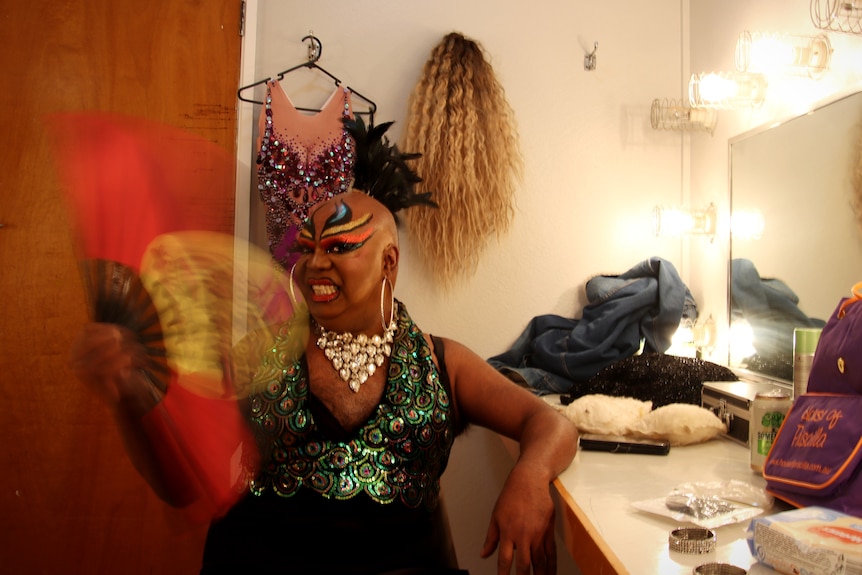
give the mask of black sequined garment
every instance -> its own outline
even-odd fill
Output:
[[[743,366],[748,370],[792,382],[793,378],[793,357],[791,353],[776,353],[768,356],[764,356],[759,354],[755,354],[743,360]]]
[[[209,528],[200,575],[215,575],[243,573],[293,573],[305,575],[369,575],[415,567],[434,568],[433,573],[459,573],[440,494],[440,479],[459,428],[453,416],[450,385],[445,370],[438,370],[424,336],[399,301],[398,322],[385,391],[377,409],[364,426],[356,430],[344,429],[309,388],[304,357],[294,360],[286,351],[290,330],[282,332],[265,355],[254,384],[261,392],[250,397],[250,420],[260,439],[265,463],[248,494]],[[433,353],[446,365],[436,338]]]
[[[728,368],[705,360],[655,353],[645,353],[620,360],[603,369],[595,376],[584,382],[579,382],[574,385],[571,392],[560,399],[565,405],[580,397],[592,394],[601,394],[618,397],[630,397],[643,401],[651,401],[654,408],[673,403],[701,404],[701,391],[704,381],[735,381],[739,378]]]

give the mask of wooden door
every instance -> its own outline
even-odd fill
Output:
[[[187,528],[151,492],[129,464],[108,411],[92,393],[72,378],[66,362],[71,340],[86,318],[83,295],[51,153],[42,122],[44,115],[56,111],[102,110],[140,116],[190,130],[223,146],[235,157],[236,95],[240,47],[240,0],[148,0],[33,0],[26,2],[5,2],[0,13],[0,78],[0,225],[0,397],[0,571],[7,573],[197,574],[205,528]],[[233,210],[233,198],[213,198]]]

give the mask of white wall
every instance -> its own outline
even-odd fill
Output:
[[[720,111],[716,129],[712,137],[701,135],[691,138],[691,196],[696,204],[716,203],[723,231],[722,239],[713,246],[705,246],[701,257],[692,258],[690,285],[698,301],[715,302],[716,322],[722,326],[727,326],[727,263],[728,259],[727,216],[729,197],[728,166],[728,140],[762,125],[803,113],[820,103],[862,88],[862,36],[825,31],[834,50],[830,69],[819,79],[770,76],[766,102],[756,110]],[[812,35],[820,32],[811,21],[808,0],[693,0],[691,4],[691,48],[690,59],[692,72],[735,71],[734,50],[738,35],[745,30],[756,32],[777,32]],[[725,341],[716,351],[715,361],[727,361]]]
[[[397,121],[391,135],[397,140],[406,118],[407,100],[433,47],[450,31],[459,31],[483,44],[517,117],[526,164],[525,179],[516,199],[517,213],[510,232],[498,242],[492,239],[476,274],[446,294],[427,277],[413,246],[405,241],[397,291],[422,329],[461,340],[485,358],[506,350],[533,316],[550,312],[577,318],[584,303],[583,285],[593,274],[620,273],[650,256],[662,256],[675,264],[685,280],[688,275],[688,255],[680,241],[652,238],[650,213],[655,204],[679,205],[686,200],[687,136],[650,129],[650,102],[657,97],[681,97],[685,86],[683,25],[689,0],[621,0],[612,3],[497,0],[440,0],[433,2],[394,0],[331,0],[324,2],[262,0],[250,3],[256,10],[256,41],[246,44],[246,53],[255,52],[254,65],[244,70],[245,79],[260,80],[305,60],[307,46],[300,39],[311,31],[323,41],[321,65],[379,105],[375,121]],[[496,436],[476,428],[458,441],[443,482],[461,564],[474,575],[495,573],[495,561],[478,559],[491,509],[511,461]],[[303,70],[285,77],[284,88],[298,106],[318,107],[333,87],[321,74]],[[597,70],[585,72],[582,58],[598,41]],[[576,569],[563,556],[560,573],[572,573]],[[250,106],[242,107],[241,118],[250,118]],[[250,139],[248,128],[241,128],[240,138]]]
[[[654,240],[650,233],[651,209],[655,204],[681,202],[681,136],[652,130],[648,121],[652,98],[681,95],[681,0],[643,2],[628,0],[605,6],[596,2],[441,1],[424,3],[383,0],[308,2],[262,0],[259,5],[255,78],[260,79],[303,61],[307,47],[299,40],[311,31],[325,43],[320,64],[378,104],[377,122],[395,120],[392,136],[396,140],[406,119],[407,100],[433,47],[450,31],[460,31],[484,45],[518,119],[527,173],[517,199],[517,214],[510,232],[499,244],[493,239],[476,275],[447,294],[437,290],[407,246],[397,290],[422,328],[462,340],[484,357],[503,351],[532,317],[543,313],[576,314],[582,306],[582,284],[594,274],[620,272],[654,254],[670,259],[685,273],[679,241]],[[305,70],[287,76],[282,84],[298,105],[319,106],[333,87],[323,75]],[[599,41],[597,71],[583,71],[583,56]]]

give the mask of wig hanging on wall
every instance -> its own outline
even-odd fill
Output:
[[[447,35],[433,50],[411,95],[403,147],[423,154],[413,166],[423,179],[418,188],[431,192],[440,209],[417,208],[406,215],[412,236],[416,239],[426,263],[442,286],[448,287],[460,276],[473,275],[490,236],[498,237],[507,232],[514,213],[514,192],[523,167],[514,115],[482,47],[472,40],[454,32]]]

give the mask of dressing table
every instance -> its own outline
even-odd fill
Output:
[[[580,450],[571,464],[552,484],[557,510],[557,527],[568,551],[584,575],[690,575],[696,566],[712,562],[729,563],[748,570],[749,575],[766,575],[776,573],[772,569],[758,564],[750,552],[746,538],[749,521],[727,525],[716,529],[716,550],[699,556],[670,552],[668,544],[669,533],[676,528],[695,524],[679,524],[673,519],[638,510],[631,503],[663,497],[682,483],[739,480],[760,488],[765,485],[764,479],[750,469],[748,448],[720,435],[701,444],[672,447],[668,455],[651,455]],[[506,440],[507,449],[515,456],[518,452],[517,443]],[[777,500],[775,505],[767,514],[789,508]],[[545,396],[549,403],[558,402],[558,396]]]
[[[733,237],[731,253],[757,263],[766,276],[783,278],[799,298],[800,304],[811,317],[828,317],[838,301],[857,280],[855,269],[822,256],[833,252],[838,262],[858,259],[858,224],[847,205],[850,196],[848,166],[854,165],[859,122],[862,117],[862,93],[857,92],[817,107],[809,113],[751,130],[730,140],[731,203],[733,211],[757,210],[765,217],[767,228],[762,237]],[[571,465],[553,482],[558,524],[566,547],[583,574],[689,575],[698,564],[723,562],[747,569],[750,575],[774,574],[771,568],[758,564],[747,546],[747,521],[716,528],[717,549],[705,555],[686,555],[669,551],[668,536],[677,525],[672,519],[636,510],[631,503],[663,497],[682,483],[739,480],[763,488],[764,478],[750,469],[748,447],[726,438],[718,437],[701,444],[672,448],[667,456],[580,451]],[[778,500],[768,514],[791,508]],[[748,375],[753,381],[777,375],[766,372]],[[800,232],[799,221],[806,222],[805,229],[818,231],[816,236]],[[730,367],[743,368],[730,352]],[[558,398],[547,396],[545,400],[559,408]],[[832,250],[835,245],[851,251]]]
[[[558,520],[564,536],[565,545],[584,575],[601,574],[661,575],[690,574],[697,565],[712,562],[724,562],[748,569],[750,575],[775,573],[771,569],[757,564],[751,554],[746,540],[748,521],[716,528],[717,545],[714,552],[701,555],[689,555],[668,551],[669,532],[679,526],[674,520],[635,509],[631,503],[664,496],[683,483],[741,480],[761,488],[766,482],[749,468],[749,449],[726,438],[719,437],[697,445],[672,447],[667,456],[580,451],[571,465],[552,483],[558,506]],[[769,513],[779,509],[779,503]]]

